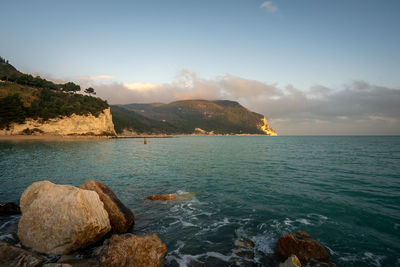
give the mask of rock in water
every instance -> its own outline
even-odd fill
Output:
[[[237,255],[238,256],[243,257],[249,259],[254,259],[254,247],[255,245],[253,241],[247,238],[240,238],[236,240],[235,239],[234,244],[233,253]]]
[[[105,242],[100,258],[101,266],[104,267],[117,267],[121,266],[130,267],[156,267],[162,265],[164,257],[167,251],[166,245],[162,243],[159,237],[155,234],[147,234],[139,236],[131,234],[125,234],[123,235],[113,235],[110,239]]]
[[[18,227],[18,236],[24,246],[33,248],[39,252],[57,254],[66,254],[100,240],[111,228],[108,215],[97,193],[93,191],[79,189],[73,186],[65,185],[56,185],[48,181],[42,181],[34,183],[25,190],[21,196],[20,203],[22,214]]]
[[[42,264],[45,260],[44,258],[38,255],[15,246],[0,242],[0,266],[5,267],[37,267],[42,266]]]
[[[304,232],[299,231],[291,235],[290,233],[280,237],[276,245],[275,250],[275,254],[282,259],[285,259],[289,257],[294,254],[299,258],[302,263],[306,264],[311,262],[315,262],[329,263],[330,261],[329,255],[323,246],[315,240],[308,234]]]
[[[254,249],[255,245],[253,241],[247,238],[239,238],[234,241],[234,246],[232,252],[232,256],[230,260],[229,261],[230,265],[237,266],[253,266],[254,264],[253,259],[254,261]]]
[[[169,194],[153,195],[146,197],[147,200],[170,200],[185,201],[193,199],[195,195],[193,192],[187,192],[179,190],[177,192],[173,194]]]
[[[169,200],[177,198],[175,194],[163,194],[161,195],[153,195],[146,197],[146,199],[151,200]]]
[[[279,267],[300,267],[302,266],[299,260],[296,255],[293,255],[288,258],[287,259],[284,263],[279,264]]]
[[[17,204],[10,202],[0,202],[0,216],[4,216],[8,215],[21,214],[19,206]]]
[[[104,207],[107,212],[109,216],[111,226],[114,233],[125,233],[134,223],[134,215],[130,209],[128,208],[121,202],[110,188],[99,181],[91,180],[81,185],[81,189],[91,190],[97,192],[99,196],[101,201],[104,203]]]

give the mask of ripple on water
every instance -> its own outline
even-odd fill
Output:
[[[138,140],[117,140],[82,142],[28,142],[14,143],[0,142],[0,201],[17,201],[25,188],[35,181],[45,179],[62,184],[80,185],[88,179],[98,179],[110,186],[122,201],[134,211],[136,220],[134,232],[138,234],[154,232],[160,236],[169,249],[167,265],[175,266],[194,260],[223,265],[230,256],[234,240],[240,237],[247,237],[255,242],[256,264],[269,266],[265,257],[272,254],[276,242],[281,235],[299,230],[306,231],[325,246],[338,266],[392,266],[399,265],[400,243],[399,227],[400,153],[400,137],[280,137],[276,138],[250,137],[184,137],[165,139],[152,139],[146,147]],[[188,192],[195,192],[193,198],[153,203],[143,199],[148,195],[174,193],[180,196]],[[0,234],[9,238],[14,223],[6,224],[0,218]]]

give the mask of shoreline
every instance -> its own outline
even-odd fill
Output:
[[[167,138],[186,137],[204,137],[202,136],[211,137],[219,137],[238,136],[252,136],[269,137],[268,135],[260,134],[216,134],[212,135],[202,134],[176,134],[172,135],[132,135],[130,136],[126,135],[122,135],[111,138],[119,139],[130,138]]]
[[[133,138],[131,139],[140,138],[166,138],[189,137],[201,137],[205,136],[210,137],[222,137],[239,136],[237,137],[244,136],[252,136],[269,137],[268,135],[258,134],[216,134],[212,135],[202,134],[187,134],[165,135],[150,135],[144,134],[146,135],[138,135],[126,136],[122,135],[118,136],[89,136],[91,135],[86,136],[82,135],[83,136],[77,135],[0,135],[0,141],[25,140],[85,140],[85,139],[89,140],[93,140],[100,139],[98,140],[111,139],[128,139]]]
[[[100,139],[111,139],[115,137],[109,136],[72,136],[52,135],[0,135],[0,141],[5,141],[10,140],[8,141],[16,140],[14,141],[21,140],[82,140],[87,139],[91,140]]]

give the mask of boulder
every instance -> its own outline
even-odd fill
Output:
[[[302,266],[299,260],[296,255],[293,255],[288,258],[287,259],[284,263],[280,263],[279,266],[280,267],[300,267]]]
[[[0,202],[0,216],[4,216],[9,215],[19,214],[21,213],[20,208],[18,205],[12,202]]]
[[[275,254],[283,260],[289,257],[294,254],[298,257],[303,264],[306,264],[314,262],[324,262],[329,263],[330,261],[329,254],[322,245],[315,240],[308,234],[304,232],[299,231],[291,235],[290,233],[280,237],[276,245],[275,250]]]
[[[25,190],[21,196],[20,203],[22,214],[18,227],[18,236],[22,244],[43,253],[60,254],[66,254],[100,240],[109,232],[111,228],[108,215],[97,193],[93,191],[79,189],[73,186],[65,185],[56,185],[48,181],[42,181],[34,183]]]
[[[100,257],[101,266],[114,267],[124,266],[129,267],[152,267],[161,266],[165,255],[167,251],[167,248],[156,234],[147,234],[139,236],[131,234],[126,234],[122,235],[114,235],[108,240],[104,244]]]
[[[37,267],[41,266],[45,259],[39,255],[36,254],[15,246],[0,242],[0,266],[5,267]]]
[[[110,188],[104,184],[98,181],[90,180],[81,185],[81,189],[96,191],[104,205],[104,207],[107,212],[108,213],[113,234],[114,233],[125,233],[134,223],[134,215],[130,209],[128,208],[121,202]]]

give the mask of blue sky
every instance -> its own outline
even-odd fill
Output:
[[[168,95],[168,88],[179,86],[183,69],[193,78],[215,83],[227,77],[238,77],[278,88],[282,94],[289,94],[287,88],[293,86],[298,92],[306,94],[314,87],[326,87],[334,92],[347,90],[354,87],[355,82],[362,81],[375,88],[383,87],[395,90],[400,89],[400,1],[356,0],[287,0],[265,1],[248,0],[212,1],[177,1],[173,0],[151,1],[36,1],[2,0],[0,7],[1,11],[0,22],[2,29],[0,45],[0,55],[24,72],[36,73],[56,79],[69,79],[78,80],[86,76],[93,83],[97,77],[108,77],[97,84],[100,94],[105,90],[113,90],[112,84],[127,88],[127,84],[136,84],[130,102],[151,100],[142,95],[146,88],[153,90],[162,87],[164,93]],[[250,85],[248,92],[249,97],[229,95],[259,112],[272,112],[248,100],[254,96]],[[119,102],[110,92],[104,92],[104,96],[112,102]],[[157,98],[157,94],[153,94],[154,101],[166,101],[178,98]],[[224,88],[219,94],[212,97],[224,96]],[[276,121],[288,119],[277,116]],[[281,95],[269,96],[276,100]],[[371,114],[378,117],[383,114]],[[202,91],[209,92],[207,88]]]

